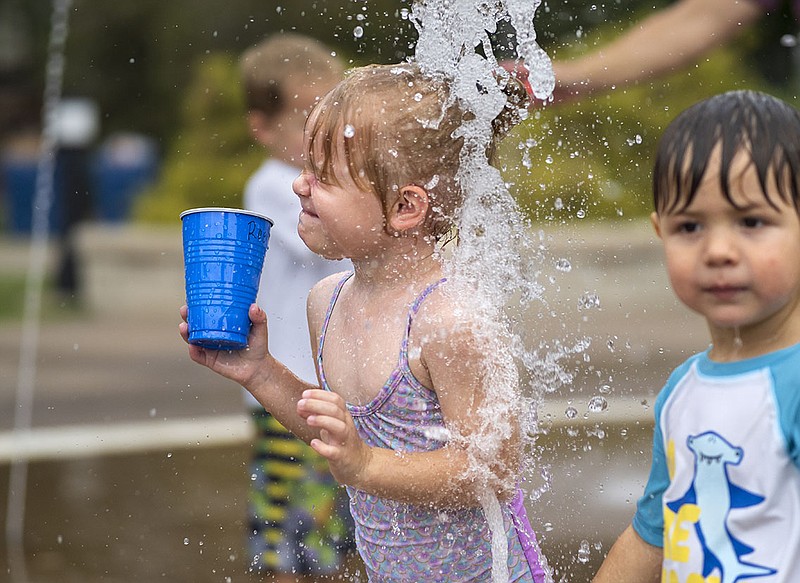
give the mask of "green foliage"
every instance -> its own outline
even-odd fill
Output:
[[[764,83],[743,66],[741,56],[733,48],[716,52],[694,69],[677,73],[670,77],[628,88],[615,90],[576,102],[547,105],[538,109],[507,139],[501,152],[501,162],[504,172],[521,207],[535,221],[552,221],[565,222],[577,219],[607,219],[648,215],[651,209],[651,170],[659,136],[666,125],[681,111],[698,100],[726,90],[750,87],[764,89]]]
[[[15,320],[19,319],[23,313],[25,296],[25,288],[26,280],[24,274],[6,274],[0,274],[0,321]]]
[[[188,208],[212,206],[241,207],[243,187],[247,179],[264,158],[264,150],[254,144],[247,130],[245,105],[235,59],[226,54],[211,54],[197,61],[193,68],[193,77],[185,92],[178,133],[165,155],[160,179],[155,187],[138,199],[134,211],[135,219],[146,222],[169,223],[177,221],[179,214]]]

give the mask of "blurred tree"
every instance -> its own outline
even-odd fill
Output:
[[[66,59],[65,94],[90,96],[101,105],[103,134],[119,130],[140,132],[158,138],[164,155],[160,196],[149,196],[137,216],[174,221],[176,211],[201,204],[237,204],[244,178],[261,158],[246,134],[238,95],[238,80],[230,69],[241,51],[265,35],[280,30],[300,30],[334,46],[355,66],[369,62],[397,62],[413,54],[416,32],[408,16],[413,0],[235,0],[223,3],[218,0],[142,0],[119,3],[73,0]],[[541,220],[566,220],[582,211],[587,217],[609,217],[644,213],[648,207],[650,156],[661,127],[684,105],[730,86],[734,77],[764,88],[748,55],[757,55],[763,31],[755,31],[730,51],[720,53],[689,74],[570,104],[544,107],[518,131],[519,140],[508,140],[505,152],[507,172],[524,207]],[[540,44],[554,58],[585,51],[626,29],[631,21],[664,4],[668,0],[608,0],[590,3],[546,0],[537,11],[536,28]],[[0,15],[9,6],[30,42],[29,56],[7,81],[10,85],[26,79],[28,96],[41,96],[51,4],[24,0],[0,0]],[[3,44],[0,26],[0,52]]]
[[[135,202],[134,217],[149,222],[176,223],[180,212],[189,208],[211,206],[242,207],[242,186],[248,177],[263,159],[264,153],[261,147],[254,144],[248,132],[245,120],[245,106],[236,58],[225,53],[216,53],[195,59],[195,66],[191,67],[192,77],[184,92],[179,119],[180,132],[176,135],[166,153],[160,180],[153,188]]]

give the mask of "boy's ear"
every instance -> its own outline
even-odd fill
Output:
[[[656,212],[652,212],[650,216],[650,220],[653,227],[658,238],[662,239],[661,227],[660,223],[659,216]]]
[[[389,210],[388,217],[388,225],[394,232],[405,232],[418,227],[424,223],[427,217],[430,204],[429,196],[424,188],[413,184],[409,184],[400,188],[399,193],[397,197]]]
[[[274,145],[275,134],[274,125],[268,117],[263,112],[255,110],[248,111],[247,121],[251,134],[257,142],[264,146],[270,147]]]

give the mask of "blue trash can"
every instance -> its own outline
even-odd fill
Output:
[[[0,162],[0,180],[2,184],[0,189],[3,193],[4,211],[6,219],[6,229],[11,233],[17,235],[29,235],[32,230],[37,183],[38,165],[38,160],[33,158],[10,156],[3,158]],[[54,191],[51,195],[51,201],[48,217],[49,233],[59,233],[63,227],[64,219],[62,196],[59,191],[59,186],[62,182],[62,169],[56,164],[53,182]]]
[[[109,222],[122,222],[128,219],[134,202],[138,195],[155,180],[157,173],[157,148],[154,139],[136,134],[120,134],[107,138],[97,151],[93,165],[93,173],[95,216],[98,220]]]

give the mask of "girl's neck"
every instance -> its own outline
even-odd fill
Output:
[[[441,271],[441,261],[437,252],[432,247],[423,249],[415,248],[410,252],[395,254],[384,253],[379,257],[352,260],[355,272],[354,283],[360,286],[371,287],[396,288],[405,288],[421,283],[428,283],[431,279],[438,278]]]

